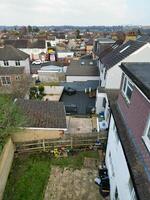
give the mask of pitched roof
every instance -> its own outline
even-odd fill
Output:
[[[66,116],[64,106],[62,102],[58,102],[42,101],[32,100],[18,99],[16,102],[16,103],[26,115],[28,120],[26,127],[41,128],[57,128],[64,129],[67,127],[66,124]]]
[[[127,163],[130,173],[134,187],[136,194],[139,200],[148,200],[150,196],[150,183],[146,174],[143,163],[140,162],[139,156],[137,152],[133,143],[133,142],[129,136],[129,134],[124,122],[121,114],[117,105],[113,104],[111,107],[112,113],[115,120],[116,125],[117,129],[117,132],[121,142],[126,159]]]
[[[140,36],[137,40],[137,41],[142,42],[150,42],[150,36],[148,35],[142,35],[144,36]]]
[[[122,63],[120,67],[121,67],[121,68],[131,79],[140,89],[150,100],[150,63]]]
[[[18,49],[17,49],[14,47],[10,45],[5,45],[5,46],[0,48],[0,60],[24,60],[29,57],[29,55]]]
[[[138,50],[139,49],[146,44],[145,42],[133,41],[129,41],[125,43],[115,49],[109,53],[101,59],[102,63],[106,66],[107,69],[109,69],[115,65],[120,62],[131,54]]]
[[[32,42],[28,41],[30,40],[24,39],[21,39],[17,40],[4,40],[4,44],[7,45],[11,45],[16,48],[21,48],[19,49],[24,48],[40,48],[42,49],[43,48],[44,50],[45,46],[45,40],[36,40]]]
[[[71,65],[69,66],[68,66],[66,74],[68,76],[99,76],[99,68],[97,66],[91,65],[81,65],[80,62],[76,61],[72,61]]]
[[[28,40],[26,39],[13,40],[7,39],[8,40],[4,40],[4,44],[7,45],[11,45],[15,47],[16,48],[27,48],[28,46]]]
[[[0,67],[0,77],[2,75],[6,75],[19,74],[23,74],[24,72],[24,67]]]
[[[122,40],[117,40],[114,44],[110,45],[102,50],[97,56],[98,56],[100,60],[105,56],[111,52],[116,48],[117,48],[121,45],[122,45],[124,41]]]

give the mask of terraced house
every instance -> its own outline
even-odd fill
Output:
[[[123,72],[120,93],[116,104],[111,105],[111,116],[109,129],[108,134],[108,140],[106,154],[106,165],[108,169],[109,176],[110,182],[110,195],[111,199],[132,200],[148,200],[150,196],[150,155],[149,157],[150,149],[150,63],[121,63],[121,69]]]
[[[110,47],[104,50],[99,56],[99,61],[100,77],[101,87],[105,87],[107,89],[120,89],[122,71],[121,70],[119,66],[122,62],[131,62],[129,63],[136,62],[150,62],[150,38],[148,37],[142,37],[134,41],[130,41],[126,42],[121,45],[120,46],[120,43],[113,44],[110,49]]]

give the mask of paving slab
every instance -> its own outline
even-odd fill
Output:
[[[66,168],[62,169],[56,166],[53,166],[51,170],[51,174],[49,178],[48,184],[45,193],[44,200],[93,200],[103,200],[103,199],[100,195],[98,187],[94,182],[94,178],[97,176],[97,170],[92,169],[88,168],[83,168],[80,170],[75,170]]]

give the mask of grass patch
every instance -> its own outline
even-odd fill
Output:
[[[43,200],[44,190],[47,184],[48,179],[50,174],[50,170],[52,165],[56,165],[63,168],[66,167],[76,169],[81,169],[83,165],[84,159],[84,157],[90,157],[99,159],[98,158],[98,152],[94,151],[89,151],[85,152],[81,152],[73,156],[70,156],[66,158],[50,158],[49,154],[45,153],[38,154],[22,155],[17,158],[15,158],[13,164],[12,169],[9,176],[4,195],[4,200]]]
[[[56,158],[51,160],[51,164],[54,165],[58,165],[58,166],[63,168],[66,167],[67,167],[75,169],[81,169],[83,165],[84,161],[84,158],[87,157],[94,158],[98,159],[98,152],[96,151],[88,151],[84,152],[81,152],[73,156],[70,156],[66,158]]]
[[[40,156],[36,155],[34,156],[32,155],[24,158],[20,157],[14,160],[13,166],[8,180],[4,196],[4,200],[42,200],[43,198],[43,191],[48,179],[50,170],[50,161],[47,156],[41,154]]]

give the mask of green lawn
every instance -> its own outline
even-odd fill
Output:
[[[30,155],[22,155],[17,158],[14,160],[12,169],[10,173],[8,181],[6,187],[4,196],[4,200],[42,200],[43,198],[43,193],[47,183],[50,172],[51,165],[57,165],[61,167],[67,167],[76,169],[76,168],[80,169],[83,165],[84,157],[87,157],[98,158],[98,153],[94,151],[89,151],[87,152],[81,152],[74,156],[70,156],[66,158],[64,158],[50,159],[50,158],[49,154],[43,154],[45,153]]]

